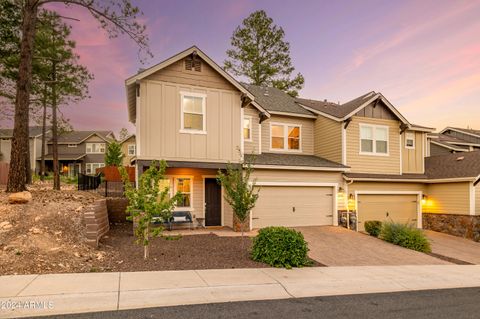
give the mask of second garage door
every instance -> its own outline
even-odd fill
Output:
[[[358,195],[357,211],[358,217],[358,231],[364,231],[364,225],[365,221],[375,220],[384,221],[392,221],[402,223],[411,223],[417,226],[417,210],[418,208],[417,195],[413,194],[400,195],[396,194],[388,195],[366,194]]]
[[[313,187],[291,186],[261,186],[258,200],[252,212],[252,228],[261,228],[269,226],[285,226],[289,227],[302,226],[332,225],[333,219],[333,187]]]

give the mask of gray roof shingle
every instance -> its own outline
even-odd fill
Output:
[[[255,101],[261,106],[268,111],[290,113],[294,115],[296,114],[307,115],[312,115],[314,114],[307,110],[296,103],[295,99],[286,93],[276,88],[272,87],[265,87],[242,83],[243,86],[255,97]]]
[[[42,126],[29,126],[29,137],[33,137],[38,136],[42,134]],[[13,137],[13,129],[11,128],[7,128],[3,129],[0,129],[0,137],[5,138],[9,138]],[[47,131],[51,129],[51,128],[49,125],[46,129]]]
[[[425,174],[431,179],[457,178],[470,177],[476,177],[480,175],[480,151],[474,151],[470,152],[465,152],[443,155],[428,157],[425,161]]]
[[[343,169],[348,167],[338,163],[317,156],[311,155],[291,154],[269,153],[264,153],[256,155],[245,155],[248,156],[254,156],[254,164],[257,165],[291,166],[316,167],[336,168]]]
[[[112,140],[107,136],[113,132],[109,131],[99,131],[89,130],[87,131],[76,131],[66,132],[59,135],[58,139],[58,143],[79,143],[87,138],[91,135],[95,133],[99,135],[104,139],[108,141]],[[50,140],[49,143],[51,142]]]

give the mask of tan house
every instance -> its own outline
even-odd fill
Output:
[[[136,139],[135,134],[133,134],[128,136],[119,142],[121,146],[122,153],[124,154],[123,162],[123,166],[132,166],[132,162],[136,157]]]
[[[356,212],[357,229],[362,230],[366,220],[393,220],[413,223],[422,228],[422,212],[457,214],[476,214],[475,195],[479,194],[475,186],[480,169],[475,174],[464,168],[461,174],[447,165],[439,175],[434,166],[446,163],[427,159],[427,137],[434,129],[412,124],[380,93],[370,92],[344,104],[293,98],[277,89],[241,84],[221,68],[197,47],[192,47],[126,80],[129,120],[136,125],[136,156],[134,160],[137,174],[141,174],[153,160],[165,159],[168,163],[168,179],[163,182],[173,190],[183,193],[183,202],[175,209],[189,212],[208,226],[233,226],[232,210],[224,200],[222,188],[216,181],[215,177],[219,169],[224,169],[228,162],[238,163],[251,154],[255,154],[255,183],[261,190],[259,200],[251,213],[250,228],[259,228],[272,225],[296,226],[337,225],[341,213]]]

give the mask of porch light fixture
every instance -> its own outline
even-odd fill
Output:
[[[426,204],[427,200],[428,200],[428,196],[424,194],[422,196],[422,200],[421,201],[422,205]]]
[[[350,192],[349,199],[350,200],[354,200],[354,195],[351,193]]]

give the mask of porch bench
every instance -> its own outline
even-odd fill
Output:
[[[174,225],[187,223],[189,224],[189,228],[192,229],[193,227],[193,219],[191,213],[188,211],[178,211],[173,213],[171,218],[170,219],[167,223],[168,224],[168,228],[170,231],[172,230]]]

